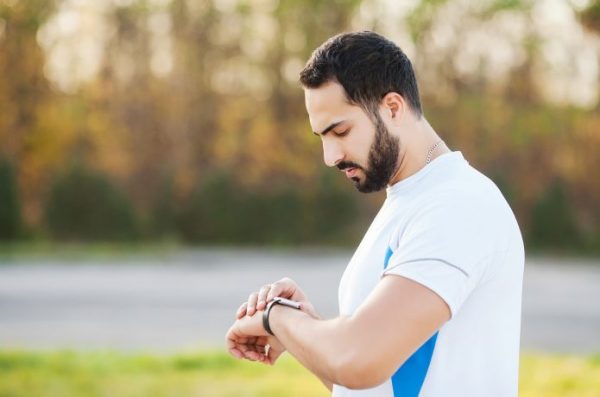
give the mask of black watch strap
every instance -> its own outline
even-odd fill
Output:
[[[275,336],[271,329],[269,322],[269,318],[270,312],[273,306],[279,304],[297,309],[301,309],[301,304],[297,302],[279,297],[275,297],[272,301],[268,303],[266,308],[263,312],[262,320],[264,328],[269,334]]]
[[[269,320],[269,315],[271,310],[274,305],[278,303],[277,300],[272,300],[272,301],[268,303],[266,308],[263,312],[262,320],[264,329],[271,335],[275,336],[270,327]]]

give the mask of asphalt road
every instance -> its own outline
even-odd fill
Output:
[[[161,257],[77,262],[70,260],[2,260],[0,264],[0,348],[53,349],[59,348],[145,350],[156,352],[172,352],[204,347],[223,347],[224,333],[232,322],[235,310],[248,294],[265,283],[287,276],[296,280],[303,288],[321,314],[327,318],[337,314],[337,285],[351,252],[321,251],[215,250],[172,253]],[[537,258],[527,260],[524,287],[522,345],[523,350],[585,353],[600,352],[600,261]]]

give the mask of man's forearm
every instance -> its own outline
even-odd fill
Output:
[[[349,317],[340,317],[329,320],[321,320],[315,319],[303,312],[277,305],[271,309],[270,318],[270,326],[274,333],[287,350],[304,366],[320,378],[323,383],[331,389],[331,383],[341,384],[340,379],[341,367],[345,361],[344,355],[348,350],[348,321]]]

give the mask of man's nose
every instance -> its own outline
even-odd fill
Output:
[[[335,166],[344,159],[344,153],[340,145],[334,141],[325,139],[323,141],[323,145],[324,161],[327,166],[331,167]]]

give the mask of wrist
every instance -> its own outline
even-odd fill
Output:
[[[285,311],[296,310],[282,305],[274,305],[271,310],[269,317],[269,321],[270,327],[274,335],[278,335],[283,331],[283,327],[285,320],[281,318],[285,316]]]
[[[263,313],[262,318],[262,322],[264,330],[269,334],[275,336],[274,332],[270,324],[270,315],[274,308],[279,305],[292,308],[295,310],[300,310],[302,306],[301,303],[284,298],[280,297],[275,297],[272,301],[268,303]]]
[[[280,336],[288,333],[287,329],[290,324],[295,324],[295,321],[300,317],[312,317],[304,311],[292,308],[287,306],[281,305],[275,305],[271,310],[269,318],[270,327],[273,332],[275,336],[279,338]]]

